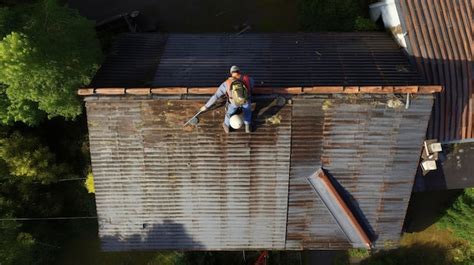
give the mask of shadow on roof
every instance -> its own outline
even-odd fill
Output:
[[[196,250],[205,248],[203,244],[193,239],[189,234],[183,224],[177,223],[171,220],[164,220],[163,223],[154,224],[150,223],[145,223],[141,224],[142,233],[138,234],[134,234],[125,237],[120,235],[110,236],[105,236],[101,237],[102,251],[116,251],[139,250],[161,250],[192,249]]]
[[[367,219],[359,206],[357,202],[354,198],[337,180],[333,175],[329,173],[326,169],[322,168],[323,172],[328,178],[331,183],[342,198],[356,219],[359,224],[365,232],[369,238],[371,242],[375,242],[378,237]]]

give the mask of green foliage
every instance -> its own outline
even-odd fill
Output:
[[[404,234],[398,248],[389,250],[382,250],[362,261],[361,265],[399,265],[409,264],[430,265],[444,265],[451,264],[455,265],[474,264],[474,250],[472,244],[468,241],[458,237],[450,231],[445,229],[440,229],[438,225],[434,225],[421,232]]]
[[[361,263],[363,265],[399,265],[397,264],[443,265],[447,264],[460,265],[474,264],[474,246],[473,242],[474,236],[474,188],[464,190],[462,194],[458,196],[437,222],[424,230],[420,232],[412,233],[405,233],[402,238],[400,243],[400,247],[393,249],[380,251],[364,259]],[[341,256],[334,264],[341,265],[348,264],[349,256],[355,256],[348,252],[345,256]],[[433,199],[425,201],[432,204]]]
[[[355,0],[335,0],[331,1],[321,0],[302,0],[300,3],[300,22],[303,28],[303,29],[313,31],[349,31],[353,30],[353,26],[358,10],[358,6]]]
[[[35,242],[31,235],[27,233],[19,232],[18,229],[19,225],[13,221],[0,221],[0,264],[5,265],[32,264],[32,257],[31,253]]]
[[[438,222],[439,226],[451,230],[455,235],[468,241],[474,246],[474,188],[469,188],[464,191],[454,202],[452,206],[448,209],[446,211],[444,215]]]
[[[356,20],[355,21],[354,29],[357,31],[374,31],[378,30],[378,28],[377,26],[371,19],[362,17],[363,16],[357,16]]]
[[[89,194],[90,193],[95,193],[94,178],[92,172],[89,172],[87,176],[84,184]]]
[[[410,247],[401,247],[395,250],[381,251],[375,254],[368,259],[364,260],[359,264],[364,265],[403,265],[407,264],[428,265],[442,265],[453,264],[446,257],[445,250],[437,247],[431,246],[419,245],[415,245]]]
[[[370,256],[370,254],[369,250],[365,249],[350,249],[348,250],[348,254],[350,257],[361,258],[366,258]]]
[[[31,260],[29,253],[30,254],[34,241],[31,235],[27,233],[20,232],[20,226],[17,222],[8,220],[2,220],[0,223],[0,264],[29,264]],[[14,214],[15,203],[7,198],[0,196],[0,218],[12,218]]]
[[[55,157],[46,146],[42,145],[39,139],[34,137],[26,137],[17,132],[15,132],[9,136],[0,140],[0,161],[5,165],[9,175],[17,181],[25,183],[36,182],[40,182],[44,184],[49,183],[58,179],[67,173],[67,165],[56,163]]]
[[[57,116],[62,116],[68,119],[74,118],[82,112],[82,105],[75,92],[79,87],[88,83],[98,67],[101,56],[99,44],[93,27],[93,23],[81,17],[76,11],[60,5],[56,0],[43,0],[37,3],[8,9],[4,8],[0,10],[0,33],[7,34],[0,43],[0,83],[4,84],[0,92],[0,112],[3,112],[0,122],[7,124],[18,120],[32,126],[38,124],[46,115],[50,118]]]
[[[160,252],[156,254],[156,255],[153,259],[147,262],[147,265],[185,265],[187,264],[184,253],[176,252]]]

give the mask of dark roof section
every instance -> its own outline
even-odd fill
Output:
[[[113,45],[105,61],[91,82],[91,85],[105,87],[148,87],[152,85],[152,81],[155,74],[157,65],[158,65],[163,48],[166,42],[166,35],[152,34],[130,34],[122,34]]]
[[[453,144],[443,144],[443,151],[437,163],[438,170],[430,171],[427,175],[423,176],[421,170],[417,171],[415,191],[432,191],[441,190],[464,189],[474,187],[474,162],[474,142],[461,142]]]
[[[154,96],[90,96],[86,98],[92,164],[96,186],[96,200],[99,219],[99,232],[104,250],[165,249],[235,250],[240,249],[346,249],[352,246],[336,221],[319,197],[315,195],[306,179],[322,166],[330,172],[352,200],[376,238],[375,246],[395,244],[399,238],[432,105],[432,95],[418,95],[412,98],[409,109],[387,103],[398,100],[394,95],[328,95],[294,96],[291,105],[268,107],[269,101],[256,98],[257,107],[254,113],[257,130],[248,136],[240,131],[225,135],[221,126],[224,113],[223,107],[204,113],[197,127],[182,127],[183,123],[204,103],[206,99],[168,100]]]
[[[140,86],[151,87],[216,87],[227,77],[230,66],[235,64],[255,78],[256,86],[267,87],[319,86],[326,85],[422,85],[426,83],[408,61],[401,50],[388,34],[380,32],[371,33],[324,33],[260,34],[247,33],[242,35],[226,34],[169,34],[165,44],[161,35],[147,34],[126,34],[119,41],[115,49],[120,51],[107,60],[99,73],[103,72],[92,82],[91,87],[135,87]],[[127,72],[136,70],[141,61],[146,62],[140,68],[147,73],[146,79],[139,82]],[[154,71],[155,75],[151,77],[147,74]],[[159,56],[161,49],[164,53]],[[152,64],[159,61],[159,65]]]
[[[442,141],[449,141],[474,137],[474,78],[473,55],[474,51],[473,38],[473,1],[469,0],[454,1],[450,0],[431,0],[427,1],[409,0],[400,1],[401,9],[401,18],[404,22],[409,53],[414,57],[417,66],[429,82],[444,85],[446,89],[436,97],[433,113],[428,131],[428,138],[436,138]]]

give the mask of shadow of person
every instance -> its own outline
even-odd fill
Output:
[[[287,104],[287,100],[284,96],[279,95],[269,99],[263,99],[255,100],[255,108],[253,111],[253,130],[256,131],[263,126],[269,122],[272,118],[277,116],[274,116]]]

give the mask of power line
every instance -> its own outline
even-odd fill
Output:
[[[81,180],[86,180],[86,178],[72,178],[68,179],[63,179],[56,181],[59,182],[74,181]]]
[[[28,218],[0,218],[0,221],[32,221],[51,220],[71,220],[90,219],[96,219],[99,217],[95,216],[85,216],[81,217],[46,217]]]

